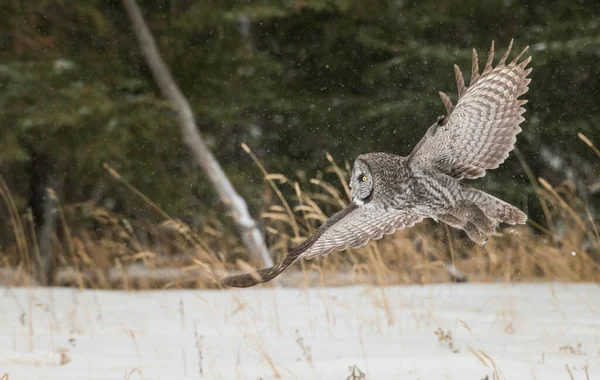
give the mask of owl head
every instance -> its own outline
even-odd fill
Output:
[[[349,185],[351,192],[352,201],[357,204],[361,205],[369,201],[373,191],[373,178],[372,173],[367,163],[359,158],[358,157],[355,161],[351,176]]]

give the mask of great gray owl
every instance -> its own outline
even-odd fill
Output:
[[[334,251],[364,246],[370,240],[375,240],[403,228],[412,226],[426,218],[431,218],[462,230],[477,244],[484,245],[501,221],[511,225],[526,223],[527,215],[517,208],[484,192],[464,185],[461,180],[483,177],[487,170],[497,168],[508,156],[516,141],[525,110],[521,106],[527,102],[518,98],[528,91],[530,68],[526,68],[532,57],[519,61],[527,47],[511,63],[505,64],[512,46],[512,42],[496,67],[492,67],[494,52],[493,41],[484,71],[479,74],[477,53],[473,48],[471,83],[465,87],[463,76],[458,66],[454,66],[458,92],[458,100],[455,107],[444,93],[439,92],[448,115],[439,118],[428,130],[423,138],[407,157],[384,153],[367,153],[356,158],[350,180],[352,201],[346,208],[330,217],[313,235],[294,249],[281,261],[272,267],[249,273],[231,276],[221,280],[224,286],[247,287],[271,280],[300,258],[311,258]]]

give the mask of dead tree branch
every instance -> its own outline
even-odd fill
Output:
[[[206,145],[198,130],[192,110],[189,103],[176,84],[167,66],[161,57],[153,37],[135,0],[123,0],[124,6],[132,23],[132,28],[137,39],[144,57],[152,73],[164,96],[170,100],[177,114],[185,143],[188,145],[197,163],[206,174],[221,200],[227,207],[240,233],[242,241],[253,256],[258,259],[266,266],[272,266],[273,262],[256,222],[249,213],[246,202],[237,193],[220,166]]]

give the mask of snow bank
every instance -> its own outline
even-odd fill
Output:
[[[600,287],[594,284],[528,284],[506,285],[445,284],[420,286],[289,289],[254,289],[219,291],[177,291],[119,292],[54,288],[0,288],[0,379],[5,372],[10,380],[25,379],[273,379],[455,379],[459,380],[502,379],[599,379],[600,374]]]

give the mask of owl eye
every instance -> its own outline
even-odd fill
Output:
[[[364,174],[361,178],[361,180],[362,182],[366,182],[367,180],[367,176],[365,175]]]

